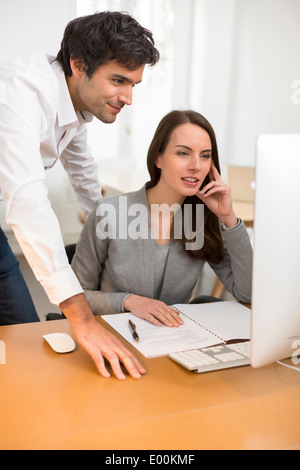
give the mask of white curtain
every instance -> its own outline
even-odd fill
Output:
[[[230,104],[230,88],[233,57],[234,24],[235,12],[235,0],[187,0],[183,2],[176,0],[175,49],[174,70],[173,107],[182,109],[187,108],[196,110],[205,116],[212,124],[216,132],[221,155],[225,146],[227,117]]]
[[[292,98],[295,94],[294,85],[300,78],[299,46],[300,42],[300,0],[88,0],[78,0],[78,4],[91,12],[105,9],[126,10],[146,27],[151,29],[162,57],[160,62],[153,70],[147,69],[142,85],[134,91],[133,106],[122,111],[117,123],[111,126],[94,123],[90,133],[90,140],[97,159],[129,159],[140,169],[144,169],[147,149],[159,120],[172,109],[194,109],[206,116],[215,129],[219,146],[221,165],[226,174],[227,164],[255,165],[255,148],[257,136],[264,133],[290,133],[299,132],[300,105]],[[110,166],[107,160],[104,165]]]
[[[209,119],[215,129],[219,145],[221,163],[225,170],[228,164],[251,166],[255,165],[255,148],[257,137],[264,133],[298,133],[300,128],[300,106],[295,98],[295,84],[300,77],[299,45],[300,41],[300,0],[187,0],[183,2],[176,0],[176,9],[173,106],[195,108]]]

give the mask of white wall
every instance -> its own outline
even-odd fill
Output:
[[[178,22],[174,71],[175,88],[173,90],[173,106],[195,108],[209,119],[215,128],[219,145],[221,162],[224,169],[228,164],[255,165],[255,145],[257,137],[263,133],[299,132],[300,116],[300,106],[292,103],[292,85],[295,80],[300,79],[300,26],[300,0],[187,0],[183,2],[177,0]],[[190,37],[192,41],[189,48],[187,42]]]
[[[258,136],[264,133],[300,133],[300,105],[295,105],[292,101],[292,85],[295,80],[300,78],[300,0],[237,0],[234,35],[232,74],[227,124],[226,159],[229,163],[254,165],[255,143]]]
[[[18,56],[25,58],[30,58],[33,53],[43,53],[56,54],[59,49],[63,33],[67,22],[74,18],[76,13],[76,0],[0,0],[0,58],[6,60]]]

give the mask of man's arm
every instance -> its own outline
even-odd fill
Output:
[[[16,194],[11,203],[8,220],[13,229],[20,244],[37,278],[44,287],[49,298],[52,303],[58,304],[70,323],[79,342],[92,357],[100,373],[105,377],[110,376],[105,366],[104,358],[108,360],[117,378],[121,379],[125,378],[120,366],[121,361],[132,377],[139,378],[145,373],[144,369],[132,354],[123,346],[121,342],[97,322],[90,309],[77,279],[67,260],[57,221],[46,199],[46,192],[42,192],[43,182],[37,182],[24,185]]]

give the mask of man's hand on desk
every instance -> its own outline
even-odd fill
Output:
[[[84,294],[80,294],[66,300],[60,304],[60,308],[71,323],[75,336],[81,345],[88,353],[94,361],[100,374],[104,377],[111,377],[106,367],[104,357],[108,360],[116,377],[121,380],[126,379],[120,365],[121,361],[133,379],[138,379],[147,372],[146,371],[132,353],[126,349],[120,341],[112,334],[99,324],[93,315],[86,301]]]

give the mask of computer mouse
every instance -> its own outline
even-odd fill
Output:
[[[64,353],[72,352],[75,348],[76,346],[74,340],[68,334],[64,333],[53,333],[49,334],[43,335],[43,337],[54,351],[61,354]]]

